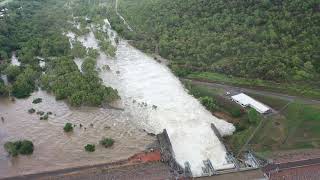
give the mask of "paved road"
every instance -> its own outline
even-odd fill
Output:
[[[315,100],[301,97],[288,95],[286,94],[272,92],[268,91],[258,90],[247,88],[240,87],[229,85],[217,83],[209,82],[205,82],[192,79],[180,79],[184,81],[186,80],[190,80],[193,82],[191,83],[208,86],[214,88],[221,88],[234,93],[236,92],[240,92],[251,93],[261,95],[268,96],[285,100],[290,101],[298,101],[307,104],[320,104],[320,100]]]

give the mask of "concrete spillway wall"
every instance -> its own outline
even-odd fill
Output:
[[[215,134],[222,143],[223,141],[223,139],[219,131],[213,123],[211,123],[211,127]]]
[[[160,147],[161,157],[161,161],[167,163],[176,176],[185,177],[192,177],[192,172],[191,174],[190,168],[186,167],[184,168],[176,162],[174,152],[168,135],[166,129],[164,129],[162,133],[158,134],[157,137]],[[187,161],[186,164],[188,164]]]

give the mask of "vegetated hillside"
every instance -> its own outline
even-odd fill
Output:
[[[232,0],[228,1],[220,0],[119,0],[119,11],[133,28],[135,32],[127,32],[123,29],[118,28],[125,37],[133,39],[136,46],[149,52],[159,51],[160,55],[172,60],[172,69],[179,75],[183,76],[191,72],[198,71],[218,72],[243,77],[284,82],[307,82],[312,83],[319,82],[320,64],[320,0],[254,0],[246,1]]]

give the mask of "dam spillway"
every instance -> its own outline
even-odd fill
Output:
[[[222,169],[230,166],[226,159],[226,150],[223,144],[219,140],[211,128],[211,123],[215,123],[214,124],[222,135],[231,135],[235,129],[233,125],[221,119],[216,118],[201,105],[197,99],[189,95],[177,77],[175,77],[169,69],[164,65],[159,63],[149,56],[133,47],[126,40],[121,40],[117,46],[116,58],[109,58],[103,54],[98,58],[98,68],[107,65],[112,69],[108,72],[102,72],[100,75],[106,85],[110,85],[117,88],[122,99],[122,105],[127,113],[131,115],[131,121],[147,131],[155,134],[161,133],[163,129],[166,129],[172,145],[176,161],[182,166],[188,161],[193,175],[198,176],[202,175],[203,160],[210,160],[215,169]],[[107,28],[109,34],[117,34],[113,31]]]

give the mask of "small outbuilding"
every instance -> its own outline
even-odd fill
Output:
[[[243,93],[241,93],[236,95],[235,95],[231,97],[233,101],[237,103],[243,107],[250,107],[254,109],[259,112],[259,113],[264,114],[271,112],[271,108],[270,108],[262,103],[258,101],[257,101],[249,96]]]

